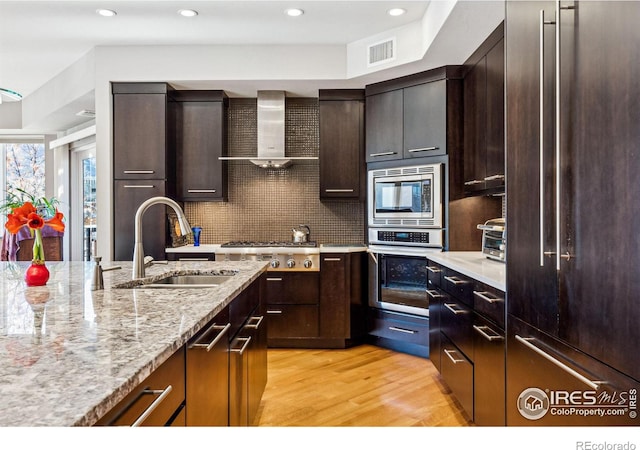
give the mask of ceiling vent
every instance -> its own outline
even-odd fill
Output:
[[[396,37],[384,41],[373,44],[367,47],[367,61],[369,67],[385,63],[395,59],[396,43]]]

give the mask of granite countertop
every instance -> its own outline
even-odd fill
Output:
[[[266,269],[267,263],[246,261],[228,262],[172,262],[154,265],[146,269],[148,283],[169,274],[228,271],[237,272],[233,278],[219,286],[207,288],[167,289],[144,289],[116,288],[122,284],[131,286],[132,262],[103,262],[102,267],[122,266],[120,270],[104,272],[104,290],[91,291],[91,283],[94,263],[74,262],[46,263],[51,275],[46,287],[26,287],[22,277],[29,263],[0,262],[0,403],[0,426],[87,426],[93,424],[195,334],[236,296]]]
[[[506,264],[502,262],[491,260],[487,258],[479,251],[458,252],[438,252],[429,254],[428,258],[433,261],[475,279],[506,293]]]

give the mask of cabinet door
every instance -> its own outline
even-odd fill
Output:
[[[637,301],[640,295],[639,254],[640,207],[637,175],[640,171],[640,156],[638,152],[640,105],[640,37],[637,20],[640,15],[640,2],[594,2],[586,1],[577,3],[576,10],[561,10],[561,96],[562,102],[561,133],[561,217],[560,254],[570,253],[571,259],[561,259],[560,273],[559,337],[601,361],[640,380],[640,366],[635,349],[640,348],[640,312]],[[604,30],[600,21],[603,16],[614,25]],[[606,229],[609,237],[603,241],[601,232]]]
[[[350,304],[348,280],[349,255],[341,254],[322,254],[321,259],[320,307],[320,336],[328,338],[349,338],[348,332]]]
[[[338,101],[334,100],[321,100],[319,104],[320,140],[320,199],[345,198],[364,198],[365,167],[364,162],[364,102],[355,100]]]
[[[113,94],[114,179],[167,179],[166,164],[168,155],[167,148],[169,137],[167,126],[169,117],[167,109],[167,95],[163,93],[128,93],[126,94]]]
[[[447,154],[447,80],[440,80],[410,87],[403,89],[403,158],[409,158]]]
[[[135,214],[140,205],[146,200],[152,197],[166,195],[165,180],[114,180],[114,260],[123,261],[131,261],[133,257],[135,221]],[[143,247],[146,255],[152,256],[156,261],[165,259],[165,249],[168,237],[166,209],[164,205],[154,205],[145,212],[142,222],[143,232]]]
[[[178,198],[184,201],[201,201],[226,200],[227,192],[227,181],[226,162],[218,160],[220,156],[226,156],[226,122],[225,103],[221,101],[217,102],[209,101],[179,101],[177,105],[177,124],[176,128],[177,140],[176,177]]]
[[[319,272],[306,273],[294,272],[280,272],[274,271],[268,272],[266,280],[266,302],[269,304],[310,304],[317,305],[319,298]]]
[[[252,341],[248,349],[248,368],[249,372],[248,387],[248,424],[252,425],[255,419],[267,381],[267,320],[266,311],[258,308],[249,319],[246,326],[252,339]]]
[[[487,62],[486,55],[468,72],[463,81],[464,97],[464,170],[465,192],[472,192],[480,189],[484,189],[486,172],[487,140]]]
[[[554,259],[541,253],[555,250],[554,149],[554,80],[555,28],[551,26],[544,27],[544,41],[545,69],[543,83],[544,110],[542,115],[547,119],[542,138],[540,132],[540,70],[539,66],[540,44],[540,11],[544,9],[545,17],[553,19],[555,12],[554,2],[507,2],[505,25],[506,59],[506,144],[509,154],[507,161],[507,171],[509,175],[507,182],[507,218],[509,239],[507,261],[507,272],[508,312],[542,330],[557,335],[559,311],[558,307],[557,274]],[[541,230],[540,189],[540,144],[542,139],[544,152],[543,160],[544,168],[543,222]]]
[[[504,78],[505,74],[504,51],[504,39],[501,39],[488,53],[486,57],[486,164],[485,176],[487,189],[505,185],[505,160],[504,131],[505,127],[504,118]]]
[[[505,335],[504,331],[491,322],[474,313],[474,321],[473,325],[474,337],[474,421],[477,425],[486,426],[502,426],[506,425],[505,400],[506,381],[505,366],[506,362]]]
[[[293,305],[278,304],[267,306],[267,315],[269,323],[268,330],[269,346],[276,346],[272,340],[284,339],[307,338],[318,337],[319,333],[319,320],[318,305]]]
[[[444,380],[450,388],[462,407],[472,420],[474,416],[473,386],[474,370],[474,366],[457,347],[453,344],[443,334],[442,338],[441,375]]]
[[[402,89],[369,96],[366,99],[366,113],[365,117],[366,127],[366,145],[367,151],[366,162],[373,162],[399,159],[403,159],[403,92]]]

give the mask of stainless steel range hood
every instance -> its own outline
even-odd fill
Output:
[[[285,91],[264,90],[257,92],[257,157],[221,157],[218,159],[225,160],[249,161],[258,166],[264,168],[274,168],[276,169],[288,167],[294,160],[317,160],[317,157],[285,157]]]

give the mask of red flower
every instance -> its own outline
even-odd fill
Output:
[[[62,220],[64,216],[57,209],[53,218],[45,220],[38,214],[36,209],[31,202],[26,202],[21,206],[13,209],[12,213],[7,215],[7,220],[5,227],[10,233],[15,234],[25,225],[34,230],[42,229],[45,224],[50,225],[55,231],[64,232],[65,226]]]
[[[65,228],[65,224],[62,222],[63,216],[64,218],[63,214],[56,210],[54,217],[50,219],[45,221],[45,223],[56,231],[60,232],[64,232]]]
[[[41,229],[44,225],[44,221],[41,216],[40,216],[36,213],[30,213],[28,216],[28,220],[27,225],[32,229]]]

